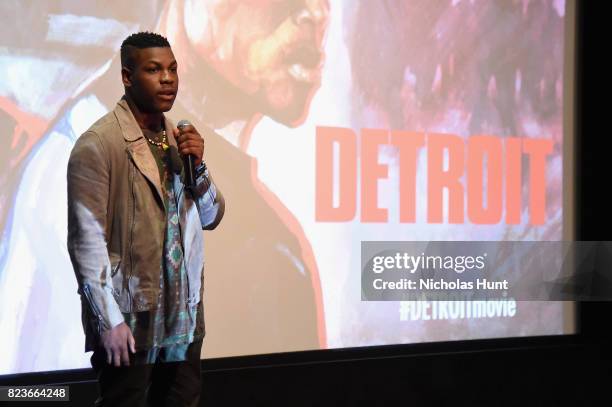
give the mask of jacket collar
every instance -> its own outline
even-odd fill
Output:
[[[126,141],[132,142],[144,137],[142,132],[137,122],[128,105],[127,101],[124,96],[120,100],[114,110],[115,116],[117,117],[123,136]]]
[[[124,96],[120,99],[115,108],[114,111],[117,118],[125,140],[131,142],[132,142],[144,137],[143,133],[135,119]],[[164,115],[164,122],[168,140],[170,145],[177,146],[173,133],[174,126],[173,122]]]

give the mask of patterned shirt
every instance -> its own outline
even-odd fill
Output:
[[[203,305],[201,300],[198,305],[189,306],[187,302],[188,288],[187,273],[185,267],[177,203],[170,170],[168,154],[161,147],[148,143],[158,166],[167,217],[164,244],[163,256],[160,260],[160,295],[157,308],[149,311],[124,313],[126,323],[132,331],[136,344],[136,350],[140,355],[136,362],[153,363],[159,358],[162,362],[185,360],[185,353],[189,344],[204,337]],[[144,135],[153,140],[159,139],[154,132],[143,129]]]

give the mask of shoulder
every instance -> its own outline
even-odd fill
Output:
[[[121,134],[121,129],[119,123],[114,111],[110,111],[95,122],[83,135],[90,134],[96,135],[101,141],[107,142],[112,140],[116,136]]]
[[[105,162],[107,166],[111,161],[111,156],[117,149],[118,144],[118,139],[122,139],[120,128],[112,112],[109,112],[97,121],[76,140],[71,152],[69,162],[69,170],[71,166],[92,165],[100,165]]]
[[[81,135],[77,139],[72,151],[72,155],[84,152],[91,153],[97,153],[104,154],[113,150],[115,146],[119,144],[123,139],[120,126],[114,112],[110,111],[94,123]]]

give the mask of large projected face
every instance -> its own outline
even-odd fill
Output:
[[[329,6],[327,0],[308,0],[304,1],[282,0],[253,1],[209,0],[188,0],[185,5],[185,25],[188,37],[197,53],[208,62],[227,80],[252,98],[265,114],[284,124],[295,125],[302,122],[313,94],[320,84],[321,70],[323,59],[322,43],[328,21]]]

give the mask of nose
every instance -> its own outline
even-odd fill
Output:
[[[176,80],[175,79],[176,74],[166,69],[162,71],[162,72],[160,80],[161,83],[172,83]]]

